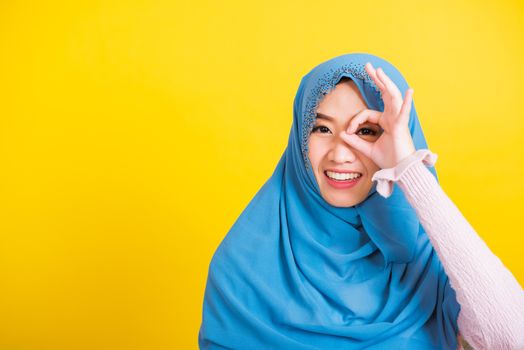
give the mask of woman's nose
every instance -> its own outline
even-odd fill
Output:
[[[336,136],[333,142],[333,146],[330,152],[331,154],[330,160],[337,163],[354,162],[356,159],[356,154],[352,147],[348,144],[338,135]]]

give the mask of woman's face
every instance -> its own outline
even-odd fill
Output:
[[[367,106],[356,85],[352,80],[345,80],[336,85],[335,89],[325,96],[318,107],[316,121],[309,138],[309,157],[322,197],[330,204],[336,207],[350,207],[362,202],[367,196],[373,184],[371,180],[374,173],[380,169],[372,160],[350,146],[340,137],[340,133],[345,132],[352,118]],[[378,124],[366,122],[358,126],[356,133],[366,141],[374,142],[378,139],[382,130]],[[361,176],[355,179],[347,177],[353,177],[359,174]]]

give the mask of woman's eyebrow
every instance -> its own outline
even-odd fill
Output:
[[[335,120],[334,119],[333,117],[320,113],[317,113],[316,116],[316,118],[321,119],[325,119],[331,121]]]
[[[325,119],[333,122],[335,119],[336,118],[320,113],[317,112],[316,117],[318,119]],[[357,113],[357,114],[361,112],[360,111],[358,112]],[[355,115],[351,117],[353,118],[356,114]]]

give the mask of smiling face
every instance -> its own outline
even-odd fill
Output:
[[[315,124],[309,137],[309,157],[322,197],[330,204],[336,207],[351,207],[363,201],[367,196],[373,184],[371,180],[374,173],[380,169],[372,160],[346,143],[339,135],[348,128],[351,119],[362,110],[368,108],[357,86],[352,80],[343,78],[330,93],[325,96],[318,106]],[[382,130],[378,124],[366,122],[358,126],[355,133],[368,142],[375,142],[379,137]],[[359,174],[360,178],[352,179],[346,179]]]

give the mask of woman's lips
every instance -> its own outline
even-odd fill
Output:
[[[333,187],[339,189],[343,189],[350,188],[356,185],[360,180],[363,176],[363,175],[355,179],[340,181],[332,179],[324,172],[325,177],[326,177],[329,184]]]

